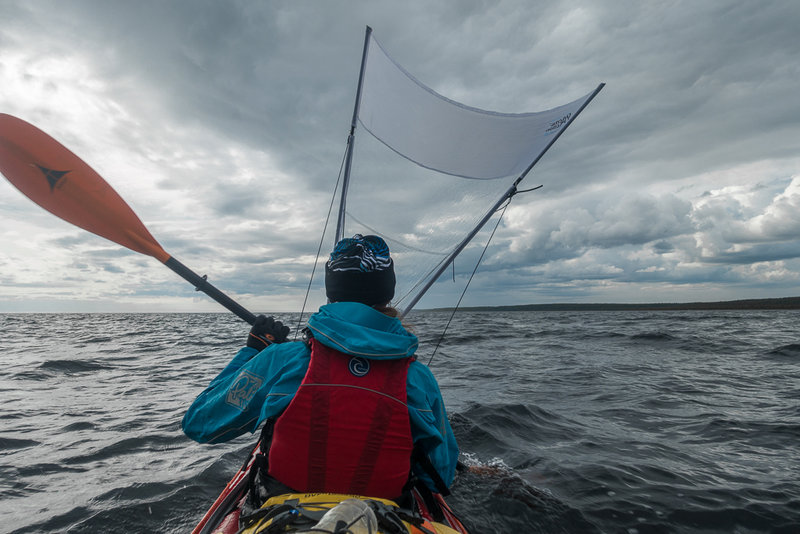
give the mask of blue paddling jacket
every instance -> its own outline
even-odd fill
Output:
[[[309,367],[310,350],[306,343],[297,341],[271,345],[260,352],[250,347],[243,347],[224,369],[194,401],[183,418],[182,427],[187,436],[201,443],[215,443],[228,441],[247,432],[254,433],[266,419],[278,417],[287,407],[297,391]],[[324,306],[309,318],[308,325],[316,341],[340,352],[360,356],[371,353],[377,358],[404,358],[413,356],[418,346],[418,339],[403,327],[398,319],[390,317],[366,305],[354,302],[336,302]],[[407,373],[407,401],[412,439],[425,452],[444,483],[449,487],[454,477],[459,451],[447,417],[443,400],[437,382],[426,365],[412,360]],[[438,490],[430,477],[418,466],[414,466],[415,473],[433,492]]]

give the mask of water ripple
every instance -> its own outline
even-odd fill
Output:
[[[458,313],[430,366],[438,378],[465,461],[475,470],[459,473],[450,502],[475,532],[666,533],[793,532],[800,521],[800,366],[797,312],[548,312]],[[0,354],[0,510],[6,531],[31,533],[90,532],[188,532],[246,457],[256,438],[247,435],[229,444],[210,446],[193,443],[182,435],[179,424],[185,408],[240,348],[249,328],[231,314],[0,314],[4,334]],[[420,312],[412,317],[421,342],[420,361],[427,362],[449,316],[438,312]],[[298,316],[287,314],[278,318],[294,325]]]

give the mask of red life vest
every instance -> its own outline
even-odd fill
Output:
[[[400,496],[408,479],[413,442],[407,404],[406,380],[411,358],[379,360],[351,356],[330,348],[313,339],[309,368],[297,392],[287,408],[275,423],[269,455],[269,472],[272,477],[295,490],[305,492],[325,492],[364,495],[391,499]]]

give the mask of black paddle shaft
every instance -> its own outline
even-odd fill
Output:
[[[173,257],[170,257],[164,264],[180,276],[195,286],[197,291],[202,291],[243,320],[251,325],[255,322],[256,316],[207,281],[207,277],[198,275]]]

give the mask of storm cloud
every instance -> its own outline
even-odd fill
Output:
[[[365,26],[370,25],[386,50],[418,79],[444,95],[468,105],[503,112],[541,111],[577,98],[604,81],[607,85],[525,181],[543,189],[516,197],[504,217],[464,303],[478,305],[574,301],[593,302],[698,301],[797,295],[800,276],[800,106],[796,105],[800,74],[800,5],[791,1],[563,2],[499,1],[388,2],[104,1],[0,2],[0,110],[38,125],[87,161],[119,191],[166,249],[254,310],[297,311],[305,293],[350,126]],[[0,311],[136,310],[218,310],[158,263],[55,220],[3,181],[0,185]],[[437,285],[423,305],[453,305],[489,233],[481,233],[448,281]],[[424,202],[402,205],[407,211],[426,210]],[[311,298],[315,306],[324,298],[317,286]]]

